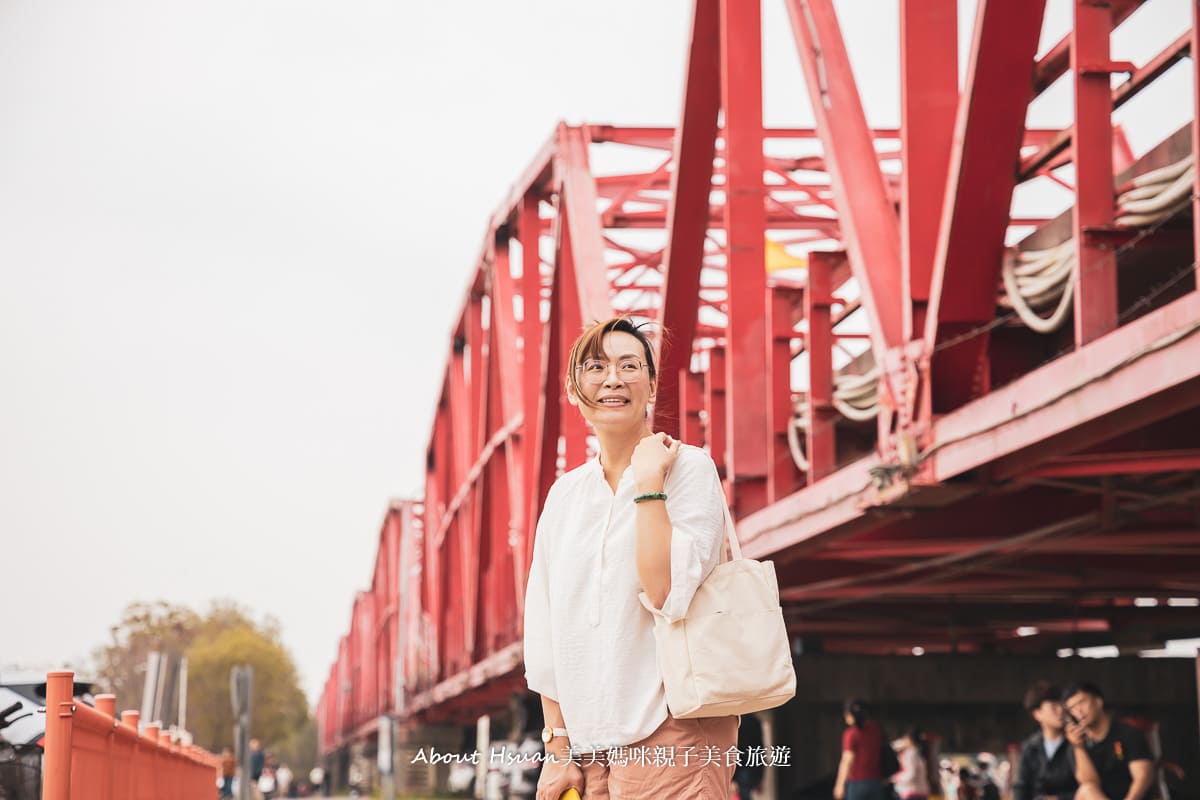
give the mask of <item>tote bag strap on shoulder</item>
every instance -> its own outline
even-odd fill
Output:
[[[726,541],[728,545],[730,556],[729,560],[740,560],[742,555],[731,513],[724,491],[722,489],[721,494],[721,503],[723,508],[726,537]],[[725,553],[724,546],[722,549],[722,557]]]
[[[726,541],[728,545],[730,556],[729,561],[742,559],[742,554],[737,537],[734,523],[722,483],[720,494],[725,523]],[[725,555],[726,551],[723,546],[720,554],[722,559]],[[717,562],[721,564],[721,559]]]

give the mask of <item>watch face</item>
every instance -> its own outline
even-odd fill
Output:
[[[542,738],[543,742],[548,744],[552,740],[553,736],[552,731],[548,728],[544,728],[542,732]]]

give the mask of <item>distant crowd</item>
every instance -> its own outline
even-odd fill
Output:
[[[324,793],[326,777],[322,767],[314,767],[306,778],[296,776],[286,763],[279,763],[272,752],[264,750],[259,739],[251,739],[249,743],[250,758],[248,779],[250,783],[251,793],[255,800],[275,800],[282,798],[302,797]],[[221,760],[221,783],[219,793],[220,798],[234,798],[238,780],[242,779],[233,748],[226,746],[223,750]]]
[[[933,764],[927,734],[913,727],[898,740],[890,743],[859,700],[848,700],[844,707],[845,730],[840,761],[833,790],[834,800],[884,800],[893,796],[905,800],[924,800],[934,794],[953,800],[1000,800],[1000,783],[1011,784],[1012,800],[1145,800],[1155,785],[1157,756],[1137,720],[1118,719],[1106,706],[1102,689],[1088,682],[1073,683],[1064,690],[1040,681],[1026,693],[1025,705],[1039,729],[1023,742],[1015,770],[1002,781],[989,774],[996,763],[967,766],[947,761]]]

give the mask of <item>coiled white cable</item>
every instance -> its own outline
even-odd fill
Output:
[[[1194,156],[1190,155],[1170,165],[1145,173],[1131,181],[1132,187],[1117,198],[1117,224],[1128,227],[1138,227],[1152,224],[1172,214],[1180,204],[1190,198],[1195,178]]]
[[[810,463],[805,452],[802,440],[808,426],[807,406],[803,403],[797,403],[787,428],[787,441],[793,462],[798,469],[807,473],[810,468]]]
[[[875,418],[878,413],[878,370],[873,367],[864,374],[836,375],[833,402],[835,409],[845,417],[853,421],[864,422]],[[811,418],[807,401],[801,398],[796,402],[787,430],[787,442],[792,459],[797,468],[806,472],[810,469],[810,463],[804,448],[805,435],[809,427]]]
[[[1073,291],[1076,278],[1076,249],[1074,241],[1068,241],[1051,248],[1034,251],[1007,251],[1002,267],[1002,291],[997,302],[1000,307],[1012,309],[1026,326],[1040,333],[1050,333],[1059,329],[1069,316],[1073,305]],[[1136,227],[1154,224],[1176,212],[1179,206],[1191,197],[1195,171],[1193,154],[1178,161],[1136,177],[1130,182],[1131,188],[1117,198],[1117,224],[1126,227]],[[1038,310],[1053,306],[1053,310],[1048,317],[1041,316]]]
[[[1069,241],[1047,250],[1006,253],[1002,266],[1003,294],[998,300],[999,305],[1013,310],[1025,325],[1041,334],[1050,333],[1060,328],[1067,318],[1072,307],[1076,257],[1073,242]],[[1046,307],[1054,303],[1058,303],[1049,317],[1042,317],[1035,309]]]
[[[833,396],[833,404],[836,410],[848,419],[861,422],[874,419],[878,412],[878,370],[873,367],[862,375],[839,375],[835,377],[835,386]]]

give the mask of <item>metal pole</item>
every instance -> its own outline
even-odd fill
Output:
[[[393,761],[395,722],[391,716],[383,714],[378,719],[377,765],[381,781],[381,793],[383,800],[396,800],[396,784],[394,776],[394,765]]]
[[[180,660],[179,675],[178,712],[177,727],[181,730],[186,730],[187,696],[187,660],[185,656]]]
[[[240,768],[240,776],[238,782],[238,800],[251,800],[251,775],[249,746],[249,728],[253,683],[253,669],[250,665],[234,666],[231,670],[231,698],[234,717],[234,737],[235,755]]]
[[[155,691],[151,719],[162,722],[164,715],[164,702],[165,686],[168,678],[169,658],[168,653],[161,653],[158,657],[155,684]]]
[[[147,654],[147,662],[142,701],[140,709],[140,718],[148,721],[155,718],[154,713],[154,700],[159,672],[159,662],[160,654],[154,650]]]

